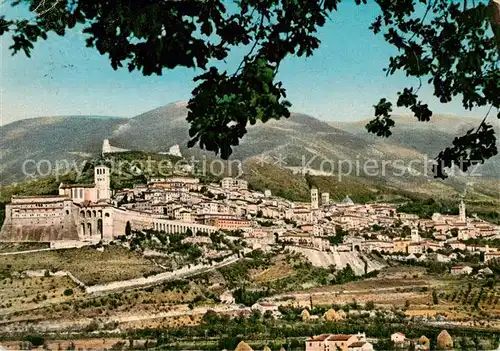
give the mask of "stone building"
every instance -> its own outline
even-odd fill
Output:
[[[110,182],[111,170],[106,166],[101,165],[94,168],[94,184],[69,184],[61,183],[59,187],[59,195],[68,197],[75,203],[106,201],[110,200],[112,195],[111,191]]]
[[[125,152],[129,151],[129,150],[112,146],[111,147],[110,143],[108,139],[104,139],[103,141],[102,148],[102,155],[108,154],[110,153]]]
[[[316,210],[314,209],[318,209],[319,206],[318,191],[317,187],[313,186],[312,186],[310,191],[311,201],[311,209]]]
[[[5,218],[0,235],[0,241],[34,241],[73,240],[78,240],[76,221],[78,215],[78,211],[71,200],[65,196],[52,195],[54,196],[12,196],[10,204],[6,205],[5,212]]]
[[[10,204],[6,205],[4,222],[0,234],[0,241],[25,241],[48,242],[60,241],[107,242],[124,234],[128,222],[134,230],[149,229],[171,233],[178,233],[185,232],[189,229],[194,233],[200,232],[209,233],[218,231],[216,227],[202,224],[171,220],[167,216],[116,207],[111,201],[110,170],[107,166],[96,166],[94,173],[94,184],[61,184],[59,188],[59,195],[41,196],[12,196]]]
[[[334,350],[343,351],[357,350],[364,351],[373,351],[373,345],[366,340],[366,335],[362,333],[352,335],[346,335],[324,334],[316,336],[310,337],[308,340],[307,338],[305,347],[306,351],[323,351],[327,350],[334,351]]]
[[[330,194],[327,192],[323,192],[321,195],[321,204],[324,206],[326,206],[330,204]]]
[[[236,178],[227,177],[222,179],[221,184],[222,189],[231,190],[247,190],[248,188],[248,182],[242,179]]]

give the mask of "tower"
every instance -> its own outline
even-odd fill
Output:
[[[111,147],[108,139],[104,139],[103,141],[102,150],[102,155],[107,154],[105,153],[110,153],[111,151]]]
[[[329,198],[329,194],[328,192],[324,192],[323,194],[322,192],[321,199],[322,199],[321,204],[325,206],[325,205],[329,205],[330,200]]]
[[[96,200],[106,199],[111,199],[110,174],[110,170],[107,166],[103,165],[95,166],[94,174],[94,178],[96,193]]]
[[[412,228],[411,231],[411,241],[416,243],[420,242],[420,239],[419,232],[418,228]]]
[[[311,191],[311,209],[318,209],[318,189],[314,186],[312,186]]]
[[[459,218],[460,222],[466,223],[466,209],[465,204],[463,200],[461,200],[459,207]]]

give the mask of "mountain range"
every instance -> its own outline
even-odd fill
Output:
[[[344,122],[325,122],[304,114],[293,113],[291,117],[249,127],[246,135],[235,149],[231,159],[243,161],[247,178],[253,176],[265,165],[267,170],[280,168],[288,172],[299,172],[325,176],[332,175],[338,182],[340,164],[344,174],[352,167],[350,174],[341,176],[347,181],[359,180],[361,184],[376,184],[412,192],[434,195],[463,192],[467,183],[472,183],[472,193],[480,200],[498,199],[500,192],[500,156],[489,160],[475,173],[481,173],[481,177],[457,175],[443,181],[433,179],[430,173],[425,173],[424,161],[432,159],[457,136],[478,125],[479,120],[452,116],[434,116],[430,122],[418,122],[409,116],[395,116],[396,125],[390,138],[382,138],[371,135],[365,130],[366,121]],[[215,157],[196,148],[186,149],[189,126],[185,119],[187,114],[186,102],[177,102],[152,110],[132,118],[77,116],[42,117],[22,120],[0,127],[0,184],[4,185],[24,180],[23,165],[26,160],[33,160],[30,165],[33,173],[34,161],[39,163],[42,173],[46,171],[48,164],[54,165],[57,160],[79,161],[100,155],[103,139],[109,139],[112,145],[122,148],[152,152],[166,152],[173,144],[179,144],[184,155],[200,157]],[[370,172],[362,168],[369,163]],[[44,165],[40,160],[48,160]]]

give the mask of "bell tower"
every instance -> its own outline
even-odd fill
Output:
[[[463,200],[461,200],[459,207],[459,218],[460,222],[465,223],[467,219],[466,218],[466,209],[465,204]]]
[[[104,165],[100,165],[95,167],[94,174],[94,179],[96,191],[96,200],[106,200],[111,198],[110,175],[110,168]]]
[[[313,186],[312,186],[310,191],[311,199],[311,209],[318,209],[319,206],[318,191],[317,187]]]

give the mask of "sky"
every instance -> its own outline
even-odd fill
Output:
[[[192,79],[201,72],[193,69],[178,68],[164,72],[163,76],[153,76],[145,77],[138,71],[130,73],[124,68],[114,72],[106,56],[102,56],[94,49],[85,47],[84,37],[78,30],[70,31],[63,37],[49,35],[49,40],[38,42],[29,59],[22,52],[12,57],[8,48],[12,42],[7,35],[0,37],[0,125],[26,118],[62,115],[94,115],[132,117],[169,103],[189,99],[195,85]],[[289,57],[280,66],[279,78],[287,90],[287,98],[292,104],[292,111],[308,114],[323,120],[344,121],[367,119],[373,117],[373,107],[383,96],[395,100],[397,91],[406,86],[418,86],[418,80],[407,78],[400,74],[388,78],[382,70],[395,50],[380,35],[376,36],[367,28],[378,13],[376,5],[356,6],[353,0],[345,0],[324,27],[319,29],[320,47],[310,58]],[[484,110],[468,111],[464,110],[459,100],[443,105],[433,97],[430,87],[423,86],[419,94],[435,113],[441,113],[475,117],[484,116]],[[235,55],[223,67],[232,72],[238,66],[241,56]],[[0,9],[0,14],[13,15],[19,14],[4,3]],[[410,112],[398,109],[398,113]]]

